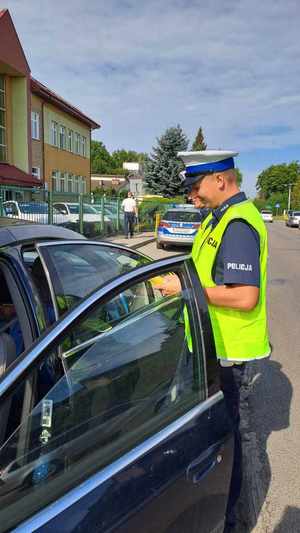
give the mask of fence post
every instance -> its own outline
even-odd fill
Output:
[[[101,201],[101,234],[104,230],[104,218],[105,202],[104,197],[102,194]]]
[[[4,200],[4,191],[2,186],[0,186],[0,215],[1,217],[4,216],[3,202]]]
[[[120,229],[120,199],[118,196],[117,201],[117,212],[116,229],[118,233]]]
[[[53,224],[53,194],[52,190],[50,191],[48,191],[48,224]]]
[[[84,229],[83,204],[83,193],[80,193],[79,196],[79,231],[82,235],[84,233]]]
[[[156,212],[155,217],[155,234],[157,237],[157,233],[160,220],[161,216],[159,212]]]

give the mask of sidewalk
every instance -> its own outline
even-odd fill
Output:
[[[156,240],[154,232],[143,232],[141,233],[136,233],[133,237],[128,239],[121,235],[112,236],[103,238],[102,240],[114,243],[115,244],[123,245],[127,246],[132,249],[137,249],[143,246]]]

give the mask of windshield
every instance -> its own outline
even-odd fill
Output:
[[[294,213],[293,211],[293,216],[300,216],[300,211],[295,211]]]
[[[266,210],[262,210],[261,213],[263,214],[267,214],[271,215],[272,213],[272,211]]]
[[[188,211],[168,211],[163,215],[162,219],[167,221],[186,222],[200,223],[202,218],[200,212],[194,211],[196,212]]]

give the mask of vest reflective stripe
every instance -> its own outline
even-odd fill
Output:
[[[216,287],[212,277],[213,266],[225,231],[231,220],[240,219],[244,220],[257,231],[260,241],[260,294],[258,303],[252,311],[241,311],[212,305],[208,305],[214,336],[218,358],[241,361],[263,358],[270,354],[270,349],[267,329],[266,306],[267,253],[267,232],[261,216],[251,201],[247,200],[229,207],[214,229],[208,224],[213,215],[210,215],[206,218],[194,241],[192,256],[194,262],[203,287]],[[190,341],[187,334],[188,346]]]

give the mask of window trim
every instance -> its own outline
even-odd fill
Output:
[[[40,140],[40,115],[38,111],[33,111],[32,109],[31,114],[31,129],[32,139],[36,140]]]
[[[20,359],[18,364],[9,370],[0,383],[0,400],[8,394],[13,387],[16,380],[21,378],[22,375],[41,359],[45,350],[51,348],[64,334],[65,330],[86,316],[94,306],[98,305],[100,299],[110,297],[122,290],[133,281],[138,282],[148,278],[150,274],[157,275],[158,268],[167,272],[175,266],[185,262],[186,256],[165,259],[135,268],[121,276],[119,276],[98,289],[86,298],[59,320],[53,328],[42,340]],[[38,243],[36,247],[38,251],[45,246],[53,246],[79,243],[88,245],[93,244],[115,248],[128,252],[128,248],[110,244],[101,243],[94,241],[75,241],[57,241]],[[47,268],[46,274],[49,281],[49,272]]]

